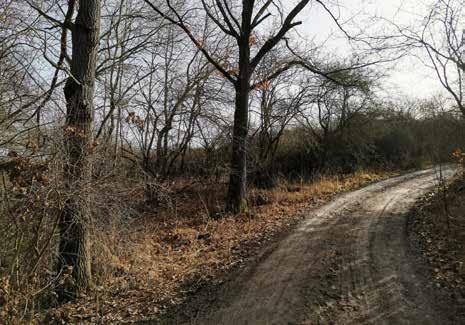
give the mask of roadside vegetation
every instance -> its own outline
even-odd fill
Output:
[[[429,283],[430,289],[434,291],[439,299],[447,302],[452,308],[454,312],[454,322],[461,323],[465,318],[465,256],[464,252],[465,242],[465,182],[463,176],[463,166],[465,155],[460,149],[453,154],[462,168],[451,184],[444,183],[419,201],[409,216],[409,236],[411,249],[419,254],[419,264],[423,266],[422,272],[431,280]]]

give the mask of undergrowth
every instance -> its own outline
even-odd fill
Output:
[[[185,283],[210,279],[241,262],[245,255],[243,247],[251,245],[258,248],[279,233],[289,228],[302,218],[306,209],[320,205],[339,193],[357,188],[366,184],[392,175],[392,173],[360,172],[346,176],[317,177],[311,182],[289,182],[282,179],[274,190],[252,189],[249,195],[252,206],[249,213],[236,216],[224,215],[221,210],[221,203],[224,197],[226,188],[224,184],[181,181],[169,184],[165,189],[169,194],[170,201],[147,202],[145,184],[121,179],[94,185],[91,194],[94,203],[93,246],[93,269],[96,286],[86,294],[82,294],[75,302],[59,306],[52,303],[25,313],[25,304],[23,292],[4,282],[2,294],[8,291],[8,300],[3,302],[2,312],[11,319],[10,323],[33,322],[95,323],[113,323],[154,319],[169,307],[182,302],[186,293]],[[16,309],[6,309],[13,300],[17,305]],[[43,270],[52,272],[51,265]]]

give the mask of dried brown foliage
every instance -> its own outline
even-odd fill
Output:
[[[140,217],[131,220],[124,226],[99,225],[93,249],[95,253],[94,268],[97,277],[97,289],[86,296],[82,296],[77,302],[48,311],[48,320],[91,323],[99,322],[110,323],[122,321],[137,321],[154,318],[161,314],[171,305],[180,303],[190,289],[185,287],[186,283],[200,283],[216,277],[220,273],[242,262],[247,255],[257,253],[260,247],[293,225],[304,216],[302,212],[311,207],[324,203],[338,193],[358,187],[388,175],[373,173],[359,173],[346,177],[322,177],[309,184],[292,184],[285,182],[276,190],[252,190],[251,197],[266,197],[266,202],[253,207],[250,213],[237,216],[221,215],[219,207],[225,194],[224,185],[194,183],[186,188],[186,182],[182,181],[172,184],[172,203],[159,206],[156,213],[146,209]],[[98,192],[113,191],[109,196],[120,202],[127,195],[126,200],[132,204],[134,209],[145,200],[143,184],[133,183],[131,189],[113,184],[100,188]]]

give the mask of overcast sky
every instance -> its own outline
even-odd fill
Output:
[[[333,11],[343,22],[351,19],[352,23],[361,27],[369,26],[367,32],[375,31],[368,20],[374,17],[382,17],[399,25],[411,25],[417,23],[427,14],[427,9],[432,0],[339,0],[340,11]],[[399,61],[394,68],[389,67],[390,77],[386,80],[385,89],[387,93],[397,97],[403,93],[411,96],[423,98],[428,97],[433,93],[444,92],[433,71],[427,68],[415,57],[409,57]],[[299,31],[321,41],[339,29],[320,5],[315,4],[311,7],[306,9],[299,17],[304,22]],[[339,37],[333,39],[325,45],[332,51],[343,53],[349,49],[348,43],[341,33],[337,33]],[[381,24],[375,28],[382,28]]]

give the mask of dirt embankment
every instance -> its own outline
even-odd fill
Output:
[[[431,280],[426,284],[427,288],[433,292],[437,299],[449,302],[450,310],[456,324],[465,324],[465,190],[463,178],[458,178],[449,186],[438,191],[430,192],[419,200],[409,215],[408,232],[410,247],[418,259],[416,264],[421,268],[419,271]]]
[[[446,302],[442,305],[426,287],[426,281],[416,271],[416,262],[407,246],[407,213],[417,199],[429,191],[437,184],[438,177],[434,169],[406,175],[377,183],[356,191],[343,195],[325,206],[310,212],[304,221],[294,232],[277,244],[276,248],[259,262],[241,271],[224,284],[217,293],[208,293],[209,297],[200,297],[194,306],[189,306],[191,319],[186,320],[183,314],[169,321],[173,323],[223,324],[453,324]],[[450,178],[456,172],[452,169],[446,169],[443,176]]]

